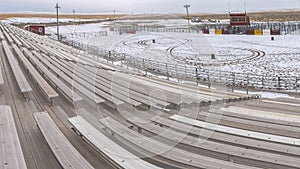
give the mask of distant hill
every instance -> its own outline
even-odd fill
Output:
[[[258,12],[249,12],[248,14],[250,17],[251,21],[300,21],[300,10],[283,10],[281,11],[276,11]],[[219,20],[228,19],[228,13],[226,14],[194,14],[190,17],[199,16],[200,16],[204,19],[214,19]],[[180,16],[186,18],[186,15],[182,15]]]
[[[250,12],[248,13],[252,21],[300,21],[300,10],[284,10],[280,11],[276,11],[258,12]],[[25,18],[32,17],[54,18],[56,17],[55,13],[51,14],[47,13],[37,13],[33,14],[27,13],[14,13],[16,14],[11,13],[7,14],[3,13],[4,14],[0,14],[0,20],[16,17],[27,17]],[[112,14],[96,14],[90,13],[92,14],[76,14],[76,18],[83,19],[94,19],[117,18],[121,18],[127,15],[123,14],[116,14],[115,16]],[[191,14],[191,16],[189,17],[201,16],[204,20],[213,19],[219,20],[228,19],[228,13],[224,14]],[[60,14],[61,19],[62,18],[74,18],[73,14]],[[187,19],[185,14],[175,14],[179,17]],[[149,14],[148,17],[149,19]]]

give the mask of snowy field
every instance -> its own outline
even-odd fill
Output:
[[[107,37],[91,38],[88,44],[102,48],[109,49],[147,59],[157,60],[168,63],[177,63],[196,64],[211,70],[255,74],[269,76],[267,75],[278,76],[299,76],[300,68],[300,36],[294,36],[290,35],[282,36],[276,36],[275,41],[271,41],[270,36],[251,36],[243,35],[239,36],[233,35],[211,35],[175,33],[141,33],[143,34],[129,35],[118,35],[114,34]],[[211,59],[211,54],[215,54],[216,59]],[[258,53],[262,56],[257,57]],[[154,39],[156,43],[152,43]]]
[[[138,57],[162,62],[171,63],[189,64],[201,66],[203,68],[215,71],[222,71],[269,76],[299,76],[300,68],[300,35],[287,35],[275,36],[275,40],[271,41],[271,36],[237,35],[206,35],[194,33],[150,33],[120,34],[117,32],[111,32],[107,29],[108,25],[120,24],[115,22],[111,23],[107,22],[106,23],[75,26],[67,26],[60,28],[64,35],[71,32],[95,32],[104,30],[108,31],[108,36],[100,37],[76,38],[75,40],[84,42],[92,46],[96,46],[102,49],[112,50],[120,53],[124,53]],[[139,21],[125,20],[121,21],[124,25],[134,22],[147,25],[164,25],[170,27],[176,26],[181,27],[185,25],[187,21],[174,19],[175,20],[139,20]],[[55,31],[55,28],[48,28],[48,30]],[[211,59],[213,53],[216,59]]]
[[[94,23],[92,24],[75,25],[64,26],[60,26],[60,33],[64,35],[65,34],[73,33],[78,32],[76,33],[87,32],[95,32],[99,31],[108,30],[102,26],[105,23]],[[46,32],[56,32],[57,28],[55,27],[47,27],[46,30]]]
[[[241,63],[231,64],[223,66],[213,66],[208,69],[221,70],[233,72],[250,72],[256,74],[279,76],[299,76],[300,68],[300,35],[289,35],[275,36],[275,41],[271,41],[270,36],[246,36],[248,35],[238,36],[230,35],[226,36],[214,35],[208,35],[206,36],[210,43],[216,51],[218,57],[225,59],[230,59],[231,57],[235,57],[238,59],[248,56],[244,54],[240,57],[240,53],[235,53],[235,52],[243,49],[249,49],[257,51],[262,51],[266,55],[258,59],[251,60],[245,63]],[[221,53],[233,53],[228,55],[221,55]]]

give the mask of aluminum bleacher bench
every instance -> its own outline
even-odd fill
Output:
[[[156,169],[160,168],[156,166],[145,161],[134,155],[122,147],[115,143],[106,136],[99,131],[83,118],[81,116],[77,116],[77,117],[70,118],[69,121],[77,132],[79,132],[84,139],[96,149],[99,153],[103,153],[111,162],[113,164],[118,168],[131,169]]]
[[[293,132],[295,132],[300,133],[299,128],[295,126],[291,126],[283,124],[278,124],[271,122],[265,122],[258,120],[252,119],[242,118],[231,116],[226,115],[225,113],[223,114],[224,111],[213,109],[212,109],[208,111],[210,112],[199,112],[197,119],[199,119],[200,116],[202,121],[203,120],[204,120],[208,117],[215,119],[220,119],[220,115],[223,116],[221,120],[225,122],[224,125],[231,126],[243,129],[248,129],[250,130],[263,132],[273,134],[277,134],[281,135],[290,134],[295,135],[295,133],[292,133]],[[286,132],[291,132],[289,133]]]
[[[8,42],[11,44],[14,42],[11,37],[10,34],[5,31],[4,30],[4,34]]]
[[[0,40],[5,40],[5,38],[3,33],[0,28]]]
[[[8,45],[6,41],[1,42],[3,43],[4,50],[8,59],[9,63],[14,75],[19,87],[20,91],[24,94],[32,91],[32,89],[29,84],[16,59]]]
[[[234,163],[227,161],[217,159],[189,152],[169,145],[147,137],[142,135],[137,132],[130,129],[118,122],[109,117],[104,119],[100,119],[99,122],[103,125],[109,130],[113,132],[113,134],[118,136],[135,146],[148,152],[152,154],[155,154],[162,157],[172,161],[176,163],[182,164],[186,166],[202,168],[228,168],[232,169],[239,168],[243,169],[246,168],[256,168],[252,167]]]
[[[12,45],[13,44],[15,44],[19,46],[20,47],[24,45],[16,38],[15,34],[11,33],[10,32],[10,36],[13,41]]]
[[[286,154],[290,155],[297,156],[300,154],[300,148],[290,145],[283,144],[263,141],[264,140],[260,140],[253,138],[249,138],[241,136],[235,135],[231,135],[227,133],[217,132],[219,131],[214,131],[210,136],[208,139],[226,143],[243,147],[249,147],[249,148],[272,152],[279,154]],[[156,116],[156,117],[151,118],[151,122],[152,121],[162,126],[169,127],[178,131],[191,134],[192,135],[200,137],[204,137],[206,136],[201,134],[203,133],[207,133],[211,132],[211,130],[194,126],[192,124],[188,124],[174,121],[174,120],[169,119]]]
[[[207,156],[223,159],[227,159],[233,162],[249,164],[265,168],[280,168],[284,166],[287,167],[295,167],[300,166],[300,161],[296,160],[298,157],[292,157],[285,155],[281,155],[274,153],[266,152],[262,150],[258,150],[246,148],[247,147],[234,146],[229,143],[225,143],[203,139],[199,139],[199,137],[195,136],[187,135],[189,134],[179,132],[170,128],[164,128],[159,125],[155,125],[155,123],[149,123],[145,123],[143,119],[135,116],[126,120],[134,126],[138,127],[138,132],[143,130],[154,134],[161,137],[169,140],[176,141],[180,140],[180,143],[188,147],[194,148],[199,150],[201,154],[207,154]]]
[[[19,47],[14,44],[12,45],[15,51],[18,56],[20,61],[23,63],[27,70],[32,76],[37,83],[37,84],[50,102],[52,102],[52,99],[59,96],[56,92],[46,81],[38,72],[33,66],[27,59],[24,55],[19,48]]]
[[[80,101],[83,99],[75,92],[73,92],[71,88],[70,88],[66,85],[59,79],[53,74],[42,64],[34,57],[30,51],[24,48],[23,47],[23,52],[35,67],[41,72],[43,76],[45,76],[52,82],[56,89],[58,89],[64,94],[66,98],[72,102],[74,105],[75,103]]]
[[[75,82],[79,83],[86,88],[90,90],[101,97],[101,98],[105,98],[105,100],[107,100],[117,105],[125,104],[124,103],[124,102],[117,98],[113,98],[107,93],[98,88],[98,87],[95,83],[94,79],[93,78],[89,78],[88,79],[87,74],[82,75],[76,71],[74,71],[74,67],[72,70],[71,68],[69,69],[66,68],[67,66],[57,63],[59,62],[54,58],[48,57],[47,59],[45,56],[45,61],[47,60],[52,63],[55,67],[61,70],[65,74],[74,80],[74,84]]]
[[[112,86],[120,87],[124,90],[129,92],[132,99],[139,101],[147,105],[155,105],[163,107],[170,105],[170,103],[165,100],[161,98],[156,98],[153,96],[149,96],[150,92],[155,90],[155,89],[148,86],[143,88],[140,84],[137,84],[133,82],[134,76],[127,75],[122,73],[115,73],[108,71],[101,70],[97,71],[97,78],[102,81],[106,81],[107,83],[111,83]],[[152,101],[150,103],[149,99],[150,100]]]
[[[195,108],[181,108],[180,111],[180,115],[181,115],[202,121],[211,122],[217,123],[223,126],[226,126],[236,128],[265,133],[290,137],[300,138],[298,136],[300,133],[299,128],[295,126],[293,126],[282,124],[277,124],[272,122],[268,122],[260,121],[260,119],[250,119],[243,117],[236,117],[231,113],[217,109],[212,108],[208,111],[200,111],[199,109]],[[173,111],[169,112],[171,113],[178,114],[178,111]]]
[[[2,65],[0,65],[0,87],[4,85],[4,81],[2,69]],[[1,57],[0,60],[2,59]],[[0,43],[1,45],[1,41]]]
[[[243,114],[258,117],[265,118],[274,120],[287,121],[285,122],[298,123],[300,126],[300,116],[296,115],[279,113],[275,112],[260,110],[246,108],[233,106],[229,106],[231,107],[225,108],[220,109],[223,111],[235,113],[239,114]]]
[[[300,146],[300,139],[293,138],[282,136],[275,135],[257,132],[246,130],[231,127],[223,126],[216,124],[205,122],[204,122],[190,118],[184,116],[178,115],[173,115],[169,118],[171,119],[182,122],[183,123],[190,124],[199,127],[217,131],[230,134],[235,135],[257,139],[265,141],[274,142],[284,144]]]
[[[27,169],[26,163],[24,157],[21,146],[16,127],[11,108],[8,106],[0,105],[0,158],[0,169]]]
[[[92,72],[85,69],[79,64],[72,63],[62,59],[62,60],[56,59],[58,58],[52,57],[53,61],[60,65],[67,71],[71,72],[76,75],[80,77],[86,81],[94,85],[101,91],[99,91],[99,95],[107,99],[111,102],[117,105],[123,104],[124,102],[137,106],[141,105],[141,103],[137,101],[130,99],[124,94],[124,90],[119,90],[113,93],[113,96],[112,93],[112,84],[104,79],[100,79],[96,77],[95,72]],[[99,69],[95,68],[95,71],[100,71]]]
[[[295,103],[287,102],[272,100],[262,100],[262,102],[271,103],[283,105],[288,106],[292,106],[300,108],[298,107],[300,107],[300,103]]]
[[[75,169],[91,169],[95,168],[91,166],[86,160],[74,147],[64,135],[60,130],[52,119],[47,112],[42,112],[38,113],[35,113],[34,116],[35,119],[39,128],[53,153],[60,164],[63,168],[68,169],[66,168]]]
[[[57,75],[58,75],[59,79],[63,79],[64,80],[76,90],[74,91],[77,91],[81,93],[87,97],[92,101],[96,103],[96,104],[105,102],[105,100],[98,96],[97,96],[93,90],[93,88],[88,88],[88,87],[81,84],[82,83],[74,82],[71,78],[71,77],[67,75],[48,61],[45,57],[50,57],[43,54],[40,54],[35,51],[33,51],[33,55],[34,54],[36,58],[38,58],[40,63],[42,63],[48,67],[50,69]]]

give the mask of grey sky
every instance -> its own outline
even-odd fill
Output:
[[[71,13],[73,8],[78,12],[84,13],[97,12],[95,13],[110,12],[114,10],[119,12],[126,13],[185,13],[183,6],[184,4],[189,3],[191,6],[190,11],[193,13],[213,13],[217,12],[220,13],[228,11],[227,0],[0,0],[0,11],[3,12],[29,11],[46,12],[54,12],[54,5],[58,2],[62,8],[61,12],[67,13]],[[247,8],[248,11],[266,10],[285,9],[300,9],[300,0],[246,0]],[[244,0],[229,0],[231,10],[233,11],[244,10]]]

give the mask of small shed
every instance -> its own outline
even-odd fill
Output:
[[[27,30],[31,32],[35,33],[39,35],[45,35],[45,25],[26,25],[25,28],[25,30]]]

